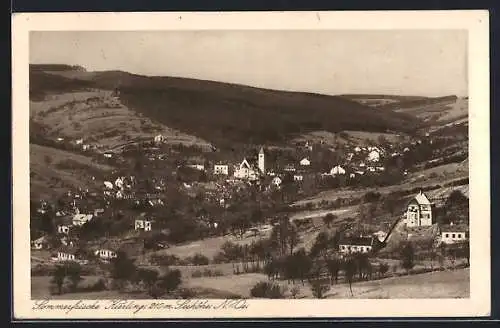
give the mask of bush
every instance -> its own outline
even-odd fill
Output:
[[[195,265],[208,265],[209,263],[209,258],[199,253],[197,253],[192,257],[188,257],[186,260],[192,264]]]
[[[280,285],[272,283],[266,282],[260,282],[256,284],[255,284],[250,291],[251,297],[264,298],[277,299],[284,298],[284,291]]]
[[[199,270],[194,271],[191,275],[194,278],[199,278],[203,276],[203,273]]]

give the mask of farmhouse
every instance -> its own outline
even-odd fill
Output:
[[[407,208],[406,215],[406,223],[408,227],[428,226],[432,225],[432,205],[426,195],[420,191],[409,203]]]
[[[367,253],[371,251],[374,245],[374,237],[357,237],[355,238],[350,238],[343,240],[339,241],[339,250],[342,254],[363,253]]]
[[[214,174],[217,175],[228,175],[229,173],[229,166],[226,164],[215,164],[214,167]]]
[[[454,243],[468,240],[469,230],[466,225],[455,225],[452,223],[448,225],[444,225],[440,226],[441,237],[441,241],[445,244],[452,244]]]

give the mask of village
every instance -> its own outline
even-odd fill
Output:
[[[392,141],[381,138],[367,141],[362,145],[353,143],[331,144],[306,140],[287,147],[259,146],[242,147],[239,151],[222,151],[214,147],[208,150],[190,146],[169,144],[162,134],[110,150],[103,150],[80,139],[69,142],[63,138],[54,139],[53,145],[92,156],[94,162],[107,164],[117,168],[109,175],[91,174],[92,186],[69,190],[57,200],[32,200],[31,209],[32,259],[36,268],[64,264],[77,262],[81,270],[108,267],[124,256],[134,260],[140,268],[152,268],[168,255],[174,258],[168,265],[196,267],[209,264],[243,262],[240,258],[226,254],[230,247],[256,247],[274,238],[280,240],[290,238],[290,255],[301,251],[326,253],[339,259],[361,254],[376,258],[380,273],[388,270],[379,259],[395,260],[399,248],[412,248],[411,261],[419,256],[425,261],[426,255],[449,246],[448,255],[455,248],[452,263],[459,257],[468,258],[464,252],[468,239],[468,199],[459,191],[450,190],[446,197],[433,199],[418,185],[399,194],[395,191],[384,195],[371,191],[400,184],[418,171],[446,164],[447,158],[456,159],[454,139],[426,133],[416,138],[402,137]],[[259,265],[260,257],[250,260],[244,257],[246,272],[269,272],[270,260],[286,256],[286,250],[271,246],[263,252],[262,259],[267,267]],[[360,195],[319,202],[299,202],[327,190],[366,190]],[[214,249],[204,255],[204,248],[183,258],[184,249],[177,254],[176,250],[204,240],[220,240]],[[301,215],[305,211],[312,211],[320,215]],[[292,275],[281,272],[281,278]],[[405,237],[397,236],[403,229]],[[248,271],[250,261],[254,268]]]

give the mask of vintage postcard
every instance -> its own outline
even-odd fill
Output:
[[[369,12],[151,13],[57,13],[13,15],[13,314],[16,319],[134,319],[329,317],[428,317],[487,316],[490,312],[489,69],[489,17],[487,11],[455,11]]]

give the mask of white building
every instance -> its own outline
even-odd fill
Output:
[[[339,241],[339,251],[343,254],[363,253],[367,253],[371,251],[373,247],[374,237],[359,237],[355,238],[351,238]]]
[[[299,164],[302,166],[309,166],[311,163],[309,159],[307,158],[302,158],[304,159],[300,160]]]
[[[152,221],[148,220],[140,219],[136,219],[135,222],[135,230],[151,231],[152,229]]]
[[[196,170],[203,171],[205,170],[205,166],[202,164],[191,164],[187,166],[189,167]]]
[[[214,174],[217,175],[228,175],[229,173],[229,166],[225,164],[215,164],[214,167]]]
[[[265,153],[263,147],[261,147],[261,148],[258,155],[258,168],[262,174],[265,174],[266,172]]]
[[[440,226],[441,238],[441,242],[445,244],[454,244],[452,243],[467,241],[469,237],[469,228],[465,225],[455,225],[452,223],[448,225],[444,225]]]
[[[69,261],[75,261],[76,259],[75,253],[63,251],[58,251],[57,254],[56,261],[62,262]]]
[[[238,179],[253,180],[257,180],[259,175],[259,174],[258,170],[251,166],[247,160],[245,158],[234,171],[234,177]]]
[[[334,167],[330,170],[330,175],[344,175],[346,172],[344,168],[343,168],[339,165],[338,165]]]
[[[376,150],[373,150],[369,152],[367,156],[367,160],[371,162],[376,162],[380,161],[380,152]]]
[[[297,174],[295,174],[293,178],[295,182],[296,181],[298,182],[303,181],[303,175]]]
[[[94,215],[92,214],[76,214],[73,216],[72,223],[75,226],[81,226],[88,222],[92,220]]]
[[[406,213],[406,223],[408,227],[428,226],[432,225],[432,204],[424,193],[420,192],[409,202]]]
[[[272,184],[278,187],[281,186],[282,182],[282,180],[279,176],[275,176],[272,180]]]
[[[154,142],[157,143],[163,143],[165,141],[165,137],[163,135],[159,134],[160,135],[156,135],[154,138]]]
[[[107,249],[99,249],[94,252],[94,255],[104,260],[109,260],[117,257],[117,253],[114,251]]]
[[[70,227],[66,225],[62,224],[57,226],[57,230],[59,234],[68,234],[70,229]]]

